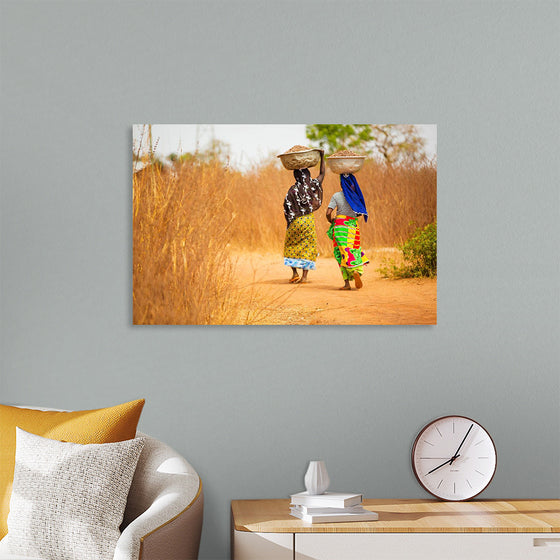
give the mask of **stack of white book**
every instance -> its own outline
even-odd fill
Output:
[[[367,521],[374,521],[378,519],[378,513],[367,511],[362,505],[362,495],[360,494],[333,492],[327,492],[317,495],[311,495],[306,491],[291,495],[290,515],[311,523],[344,522]]]

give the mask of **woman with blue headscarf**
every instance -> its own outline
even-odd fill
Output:
[[[368,215],[363,195],[354,174],[340,174],[341,190],[333,195],[327,209],[326,216],[331,225],[327,233],[333,241],[333,253],[339,265],[344,281],[344,285],[341,290],[351,290],[350,280],[353,280],[357,289],[362,288],[363,284],[361,277],[363,273],[363,266],[369,262],[361,248],[360,232],[358,221],[359,216],[363,216],[367,223]],[[333,212],[336,208],[336,213],[333,218]]]

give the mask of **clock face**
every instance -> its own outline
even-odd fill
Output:
[[[488,485],[494,476],[497,460],[495,447],[491,437],[485,429],[475,421],[462,416],[446,416],[432,422],[422,429],[415,441],[412,452],[412,464],[414,472],[421,485],[429,492],[439,498],[451,501],[467,500],[481,493]]]

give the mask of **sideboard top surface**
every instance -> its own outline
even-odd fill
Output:
[[[364,508],[378,513],[379,521],[365,522],[331,523],[309,524],[289,515],[289,499],[271,499],[267,500],[232,500],[232,516],[235,530],[240,531],[266,533],[460,533],[560,533],[560,500],[491,500],[460,502],[444,502],[436,500],[414,500],[368,499],[363,502]]]

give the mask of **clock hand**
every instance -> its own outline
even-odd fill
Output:
[[[469,428],[462,441],[454,455],[451,459],[451,463],[452,465],[453,461],[459,457],[458,453],[465,441],[467,437],[474,425],[475,424],[471,424],[471,425]]]
[[[472,423],[464,437],[455,453],[450,459],[426,473],[427,474],[431,474],[431,473],[448,464],[450,464],[450,465],[460,456],[459,452],[461,448],[469,434],[474,425]]]
[[[457,455],[453,457],[440,465],[436,467],[427,473],[426,474],[428,475],[442,467],[453,462],[453,460],[460,456],[461,455]]]

